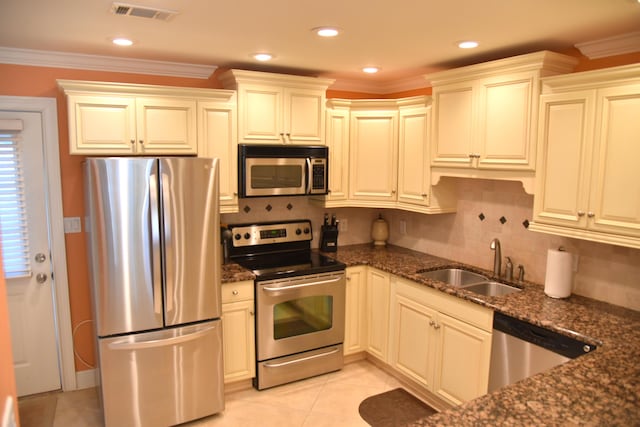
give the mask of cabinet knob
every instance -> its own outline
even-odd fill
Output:
[[[587,213],[587,215],[589,218],[593,218],[595,215],[595,213],[590,211],[590,212]]]
[[[251,310],[249,313],[250,316],[253,316],[254,314],[253,310],[252,312]]]
[[[135,144],[135,140],[133,139],[131,139],[130,142],[132,145]]]
[[[435,321],[434,320],[430,320],[429,323],[430,326],[434,326],[435,325]]]
[[[441,326],[439,324],[435,323],[434,325],[434,329],[438,330]]]
[[[140,144],[144,144],[143,140],[141,138],[139,141]]]
[[[233,290],[232,293],[235,297],[237,295],[240,293],[236,290]]]
[[[577,213],[577,214],[579,217],[583,217],[585,214],[585,212],[580,210]]]

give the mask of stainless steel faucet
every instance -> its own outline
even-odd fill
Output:
[[[491,243],[490,245],[490,249],[495,251],[494,258],[494,267],[493,271],[494,275],[498,276],[498,278],[501,274],[501,250],[500,241],[496,238],[494,238]]]
[[[513,264],[511,259],[508,255],[506,258],[505,274],[505,278],[510,281],[514,280],[513,279]]]

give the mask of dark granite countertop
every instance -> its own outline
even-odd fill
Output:
[[[546,297],[542,285],[530,282],[514,283],[523,291],[499,297],[485,297],[424,278],[415,272],[420,270],[444,267],[464,267],[492,277],[492,272],[400,247],[377,247],[367,244],[341,247],[334,253],[328,253],[349,266],[368,265],[465,299],[504,313],[599,346],[597,350],[552,369],[412,424],[412,426],[572,426],[577,425],[600,426],[640,426],[640,312],[575,295],[563,300]]]
[[[223,284],[228,283],[250,280],[251,281],[255,280],[255,275],[250,271],[233,262],[228,262],[230,263],[223,264],[221,281]]]

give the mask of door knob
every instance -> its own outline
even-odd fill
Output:
[[[43,273],[38,273],[36,276],[36,281],[41,284],[46,282],[48,277],[47,274]]]
[[[34,258],[36,262],[41,263],[43,263],[46,259],[46,255],[43,253],[37,253]]]

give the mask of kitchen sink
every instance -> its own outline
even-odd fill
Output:
[[[488,281],[487,277],[470,271],[456,268],[446,268],[442,269],[427,271],[419,271],[418,274],[426,278],[443,282],[453,286],[460,287]]]
[[[461,287],[466,290],[468,290],[481,295],[490,296],[498,296],[507,295],[512,293],[522,291],[519,288],[502,283],[493,281],[487,281],[485,282],[477,283]]]

